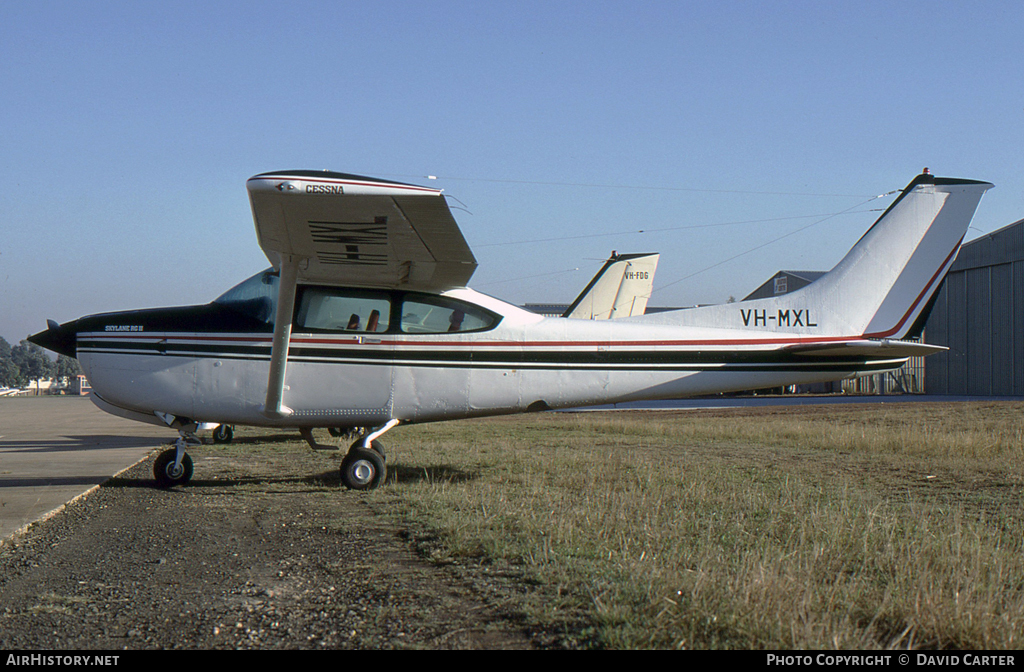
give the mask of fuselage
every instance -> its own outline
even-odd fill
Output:
[[[298,287],[282,400],[290,412],[285,418],[264,412],[274,324],[275,276],[270,270],[254,276],[208,305],[99,314],[60,326],[65,338],[70,339],[101,407],[137,419],[158,422],[157,413],[204,422],[290,427],[375,426],[391,420],[422,422],[649,399],[665,399],[839,379],[859,372],[897,368],[906,358],[869,360],[863,357],[814,359],[792,352],[791,346],[820,341],[812,336],[767,331],[702,328],[633,322],[545,318],[467,288],[435,294],[308,285]]]

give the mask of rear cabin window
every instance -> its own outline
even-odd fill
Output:
[[[406,297],[401,306],[401,315],[400,328],[403,333],[418,334],[454,333],[486,330],[494,327],[499,320],[498,316],[478,307],[459,301],[438,296],[413,295]]]
[[[389,326],[391,307],[390,295],[381,292],[319,288],[305,288],[300,301],[295,323],[297,328],[315,331],[348,331],[368,333],[385,332]]]

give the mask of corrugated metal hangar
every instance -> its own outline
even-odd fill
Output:
[[[782,270],[741,300],[745,301],[771,297],[795,291],[813,282],[825,274],[825,271],[790,271]]]
[[[925,328],[924,339],[927,343],[948,346],[950,350],[927,358],[925,368],[925,392],[932,394],[985,395],[1024,395],[1024,219],[963,245],[945,280]]]

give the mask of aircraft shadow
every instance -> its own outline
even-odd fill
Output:
[[[337,469],[307,476],[289,477],[244,477],[209,479],[193,478],[185,488],[189,489],[206,488],[225,488],[263,484],[270,485],[306,485],[312,488],[333,488],[344,489]],[[388,466],[386,485],[432,482],[461,483],[477,478],[477,474],[465,471],[449,465],[437,465],[425,467],[406,467],[398,464]],[[122,475],[111,478],[102,483],[102,488],[159,488],[153,478],[134,478]]]
[[[44,487],[65,486],[100,485],[108,478],[102,475],[87,475],[83,476],[51,477],[20,477],[0,478],[0,489],[11,488]]]
[[[311,486],[330,487],[334,485],[340,486],[341,482],[338,473],[332,474],[314,475],[303,477],[244,477],[209,479],[193,478],[184,489],[217,488],[227,488],[261,484],[272,485],[305,484]],[[132,489],[130,488],[161,489],[153,478],[135,478],[124,476],[117,476],[109,479],[102,484],[102,488]],[[181,490],[180,486],[168,490]]]
[[[0,452],[37,453],[53,453],[108,449],[157,447],[166,444],[169,439],[156,437],[136,437],[112,435],[72,435],[61,439],[43,440],[0,441]]]
[[[156,437],[91,434],[70,435],[55,439],[39,440],[0,440],[0,453],[8,452],[29,453],[55,453],[107,449],[136,448],[155,448],[175,443],[176,436]],[[248,445],[271,444],[302,441],[297,434],[283,434],[255,437],[237,437],[228,445]],[[208,438],[204,438],[203,445],[217,446]]]
[[[287,434],[282,433],[280,434],[258,436],[244,436],[240,437],[236,435],[229,444],[213,444],[208,440],[204,440],[204,444],[219,445],[253,445],[273,443],[283,443],[301,441],[303,440],[297,433]]]
[[[435,465],[424,467],[409,467],[398,464],[392,465],[388,464],[387,483],[403,483],[436,482],[459,483],[473,480],[479,477],[477,473],[466,471],[450,465]]]

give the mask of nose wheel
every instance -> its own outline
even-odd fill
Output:
[[[188,445],[197,445],[201,443],[194,433],[194,424],[179,429],[179,437],[175,443],[175,447],[164,451],[156,458],[154,465],[154,476],[158,487],[167,488],[188,484],[193,474],[193,462],[191,457],[185,452]]]
[[[177,458],[178,449],[174,448],[162,452],[157,458],[154,464],[154,476],[159,487],[166,488],[187,484],[193,475],[193,463],[191,458],[187,453],[183,453],[179,462]]]

